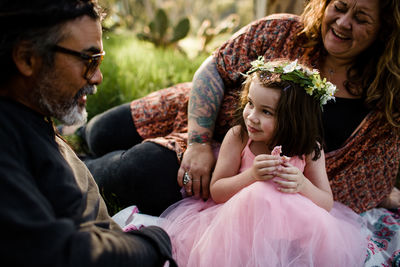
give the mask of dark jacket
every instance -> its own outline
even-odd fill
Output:
[[[84,164],[64,141],[55,135],[52,124],[47,118],[16,102],[0,98],[0,244],[0,258],[3,263],[8,263],[12,266],[131,266],[163,266],[165,260],[171,257],[171,245],[169,237],[161,228],[153,226],[125,234],[109,216],[92,176]]]

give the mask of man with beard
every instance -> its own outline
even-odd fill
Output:
[[[101,84],[102,78],[99,66],[105,54],[102,43],[101,12],[95,0],[16,0],[0,2],[0,209],[0,256],[2,262],[16,266],[163,266],[171,258],[171,247],[169,237],[160,227],[148,227],[137,231],[123,232],[109,216],[91,174],[70,148],[54,131],[52,116],[67,125],[85,122],[87,114],[85,108],[86,96],[96,92],[96,85]]]

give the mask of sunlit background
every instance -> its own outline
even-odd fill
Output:
[[[191,81],[193,74],[205,58],[234,32],[255,19],[273,13],[282,12],[299,14],[303,7],[303,0],[169,0],[99,0],[107,15],[103,22],[104,31],[103,36],[104,48],[107,54],[101,67],[104,77],[97,94],[89,97],[88,104],[89,118],[113,106],[144,96],[153,91],[168,87],[177,83]]]

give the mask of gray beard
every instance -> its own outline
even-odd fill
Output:
[[[62,103],[57,103],[52,101],[48,101],[44,96],[38,100],[42,106],[47,109],[51,116],[55,118],[65,125],[83,125],[87,120],[87,112],[85,108],[78,110],[80,109],[77,103],[72,103],[74,104],[69,106],[63,105],[59,105]]]
[[[41,110],[60,121],[62,124],[69,125],[79,125],[84,124],[87,120],[87,112],[85,107],[79,106],[78,101],[81,96],[85,94],[87,95],[96,93],[96,85],[87,85],[80,89],[76,95],[71,99],[60,99],[60,97],[57,93],[57,86],[61,81],[54,72],[47,72],[43,71],[41,77],[33,94]]]

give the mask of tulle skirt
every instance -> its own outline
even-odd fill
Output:
[[[215,204],[212,200],[204,201],[193,198],[187,198],[170,207],[160,216],[164,218],[161,225],[171,237],[173,248],[173,254],[179,266],[216,266],[220,267],[229,266],[280,266],[284,267],[293,266],[363,266],[366,254],[367,241],[362,231],[362,218],[344,205],[336,203],[330,213],[316,205],[309,199],[299,194],[288,194],[277,191],[271,182],[256,182],[242,190],[224,204]]]

